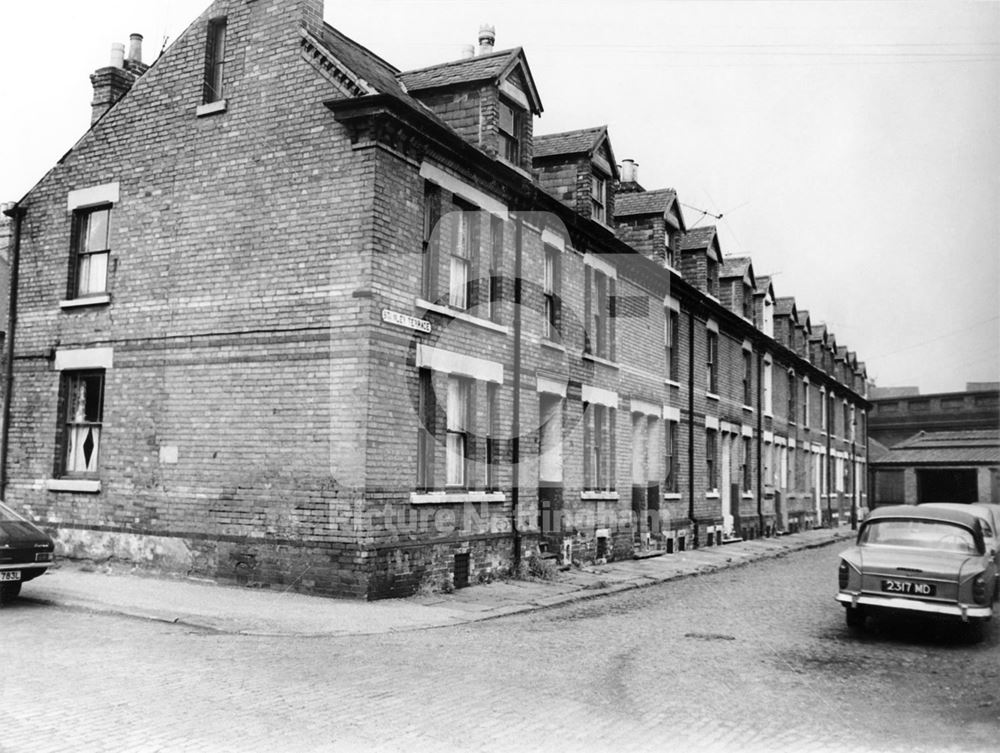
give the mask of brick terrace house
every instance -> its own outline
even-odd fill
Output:
[[[481,30],[478,55],[404,73],[323,22],[321,0],[217,0],[150,67],[142,64],[139,39],[95,74],[94,123],[76,145],[13,209],[11,256],[16,279],[7,363],[14,387],[4,395],[9,435],[0,466],[4,498],[53,532],[64,556],[111,557],[208,577],[371,598],[410,593],[428,578],[460,585],[504,571],[535,554],[586,562],[658,548],[667,553],[819,525],[843,524],[866,505],[865,365],[755,271],[749,258],[726,258],[714,227],[687,227],[675,189],[644,190],[631,159],[617,164],[606,126],[535,136],[542,105],[524,50],[494,50],[492,29]]]

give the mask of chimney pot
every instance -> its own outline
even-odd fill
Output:
[[[471,58],[475,56],[475,46],[470,44],[468,45],[463,45],[461,49],[461,58],[466,59]]]
[[[130,34],[130,41],[128,57],[127,59],[134,62],[141,63],[142,61],[142,47],[143,35],[136,33]]]
[[[119,68],[123,68],[124,64],[124,43],[113,43],[111,47],[110,64],[111,67]]]
[[[621,183],[633,183],[637,182],[637,173],[638,165],[633,159],[623,159],[621,167]]]
[[[479,41],[478,55],[490,54],[494,51],[495,35],[495,27],[491,24],[482,24],[479,30],[478,43]]]

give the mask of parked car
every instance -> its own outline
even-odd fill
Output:
[[[43,573],[53,562],[54,542],[46,533],[2,503],[0,503],[0,603],[5,603],[14,599],[19,595],[22,583],[34,579]]]
[[[1000,570],[1000,506],[978,503],[926,503],[919,506],[923,508],[949,509],[964,510],[980,518],[987,550],[992,552],[994,560]]]
[[[921,615],[975,624],[978,630],[992,617],[1000,592],[998,566],[987,546],[981,518],[969,510],[929,505],[897,505],[874,509],[860,527],[855,546],[841,554],[837,600],[845,606],[847,625],[852,628],[862,628],[867,616],[887,613]]]

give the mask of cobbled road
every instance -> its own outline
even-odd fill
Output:
[[[1000,746],[1000,620],[995,620],[983,642],[975,642],[961,631],[924,625],[872,624],[860,637],[848,633],[841,608],[834,600],[838,545],[568,606],[463,626],[382,635],[335,638],[268,638],[209,633],[169,624],[81,612],[22,601],[0,610],[0,750],[11,753],[55,751],[434,751],[519,750],[574,751],[996,751]]]

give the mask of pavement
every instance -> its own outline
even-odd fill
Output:
[[[368,602],[306,595],[294,592],[224,585],[198,579],[152,575],[141,571],[64,560],[23,587],[21,597],[23,601],[176,624],[219,633],[265,636],[323,636],[368,635],[458,625],[558,606],[688,577],[692,577],[808,549],[851,541],[855,534],[847,526],[836,528],[821,528],[773,538],[742,541],[709,548],[632,559],[560,571],[550,580],[502,580],[444,593]]]

